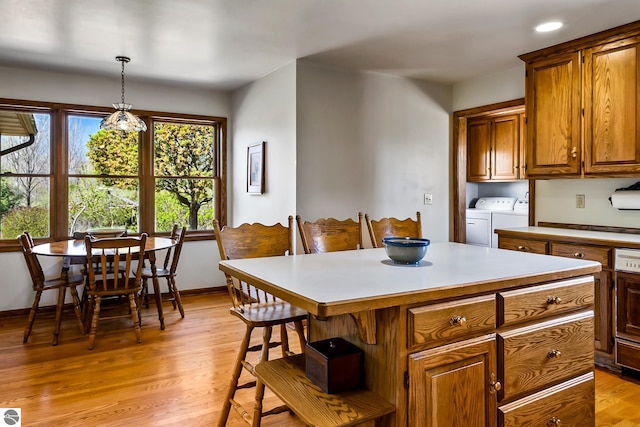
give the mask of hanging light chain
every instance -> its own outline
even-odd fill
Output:
[[[118,56],[117,55],[116,60],[121,62],[122,65],[121,70],[121,96],[122,104],[126,103],[125,102],[125,73],[124,69],[125,67],[125,63],[126,63],[130,62],[130,58],[125,56]]]

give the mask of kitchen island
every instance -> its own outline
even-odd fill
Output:
[[[383,417],[379,425],[388,426],[493,425],[522,425],[527,422],[585,425],[594,425],[593,335],[593,274],[600,271],[601,265],[596,262],[538,255],[452,243],[431,244],[424,260],[415,266],[395,265],[387,258],[383,248],[318,254],[220,261],[220,269],[231,276],[251,283],[309,312],[308,334],[310,342],[340,336],[364,350],[365,387],[395,406],[395,412]]]

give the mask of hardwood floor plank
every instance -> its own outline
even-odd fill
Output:
[[[88,350],[88,336],[79,335],[71,310],[65,312],[58,346],[51,346],[53,327],[53,312],[38,316],[28,344],[21,344],[26,316],[0,317],[0,375],[3,385],[0,389],[0,407],[22,407],[23,426],[120,426],[124,425],[149,426],[210,426],[216,424],[227,388],[231,370],[244,330],[243,323],[228,313],[229,301],[226,293],[184,296],[185,319],[165,304],[165,331],[160,331],[155,306],[143,310],[142,343],[136,344],[132,326],[125,320],[100,321],[94,350]],[[620,378],[617,374],[596,369],[596,425],[621,427],[640,426],[640,383]],[[295,416],[285,413],[264,418],[263,427],[299,427],[304,425]],[[251,408],[253,404],[253,390],[240,390],[237,399]],[[232,427],[247,426],[233,410],[227,425]],[[276,406],[281,402],[267,390],[264,408]],[[261,331],[254,331],[253,343],[261,342]],[[299,351],[296,337],[290,341],[293,351]],[[251,361],[259,360],[256,353]]]

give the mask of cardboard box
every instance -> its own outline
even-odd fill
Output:
[[[363,363],[364,353],[355,345],[341,338],[333,338],[306,344],[305,352],[306,375],[309,379],[321,388],[323,392],[331,394],[359,387],[363,384]]]

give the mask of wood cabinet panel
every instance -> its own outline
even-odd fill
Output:
[[[498,334],[498,351],[505,357],[499,369],[499,377],[503,384],[499,400],[507,399],[535,390],[549,384],[567,379],[593,368],[594,361],[593,338],[593,311],[588,311],[577,314]]]
[[[617,288],[617,336],[630,339],[636,341],[640,341],[640,275],[618,272],[616,284]]]
[[[613,343],[613,305],[614,297],[612,292],[613,288],[613,276],[611,271],[602,271],[600,274],[594,275],[594,294],[595,298],[594,311],[594,334],[595,348],[606,353],[611,353],[613,349],[612,345]]]
[[[553,255],[572,258],[585,259],[600,262],[604,268],[610,268],[612,264],[611,260],[613,251],[611,247],[596,246],[592,246],[581,244],[561,243],[551,242],[550,247],[550,254]]]
[[[638,74],[640,67],[640,38],[636,37],[620,42],[612,43],[585,50],[584,60],[585,106],[585,174],[633,173],[640,170],[640,136],[637,129],[640,124],[640,78]]]
[[[490,385],[496,381],[496,343],[494,334],[423,351],[409,356],[409,425],[425,427],[462,426],[476,427],[496,425],[497,407],[495,388]]]
[[[575,310],[592,307],[594,302],[593,291],[593,278],[580,278],[512,291],[500,292],[497,297],[499,317],[498,322],[502,325],[509,325],[523,322],[534,319],[541,319]]]
[[[474,119],[469,121],[467,128],[467,140],[468,138],[467,148],[468,152],[467,157],[467,180],[476,182],[490,180],[491,176],[490,170],[491,136],[491,120],[487,118],[482,119]]]
[[[539,176],[566,175],[579,175],[581,154],[581,123],[580,56],[580,52],[571,52],[536,62],[528,63],[526,67],[526,88],[527,134],[526,153],[527,159],[526,172],[527,178]]]
[[[467,181],[474,182],[480,182],[493,180],[500,181],[510,181],[520,179],[520,153],[524,150],[520,122],[523,114],[513,114],[481,117],[469,119],[467,125]]]
[[[498,244],[500,249],[504,249],[520,251],[534,253],[543,254],[547,254],[548,252],[549,243],[546,241],[540,241],[507,237],[499,236],[499,242]]]
[[[566,382],[499,408],[498,425],[505,427],[572,426],[588,427],[596,425],[594,415],[595,407],[595,383],[593,371]]]
[[[408,341],[410,348],[425,343],[435,343],[454,338],[490,330],[496,328],[496,308],[495,295],[492,295],[412,308],[408,312]]]

